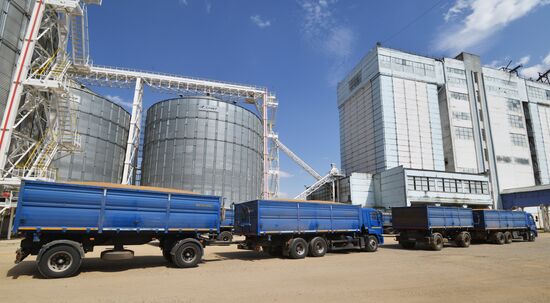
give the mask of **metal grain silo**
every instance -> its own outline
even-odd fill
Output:
[[[57,171],[57,181],[95,181],[117,183],[121,182],[126,147],[129,130],[130,114],[120,106],[84,88],[72,88],[71,91],[75,97],[78,106],[77,119],[77,130],[81,138],[81,150],[66,156],[54,161],[52,165]]]
[[[262,127],[260,119],[252,112],[238,105],[207,96],[185,97],[162,101],[153,105],[147,112],[142,172],[142,185],[178,188],[206,194],[220,195],[226,197],[229,202],[240,202],[259,198],[261,190],[262,166]]]

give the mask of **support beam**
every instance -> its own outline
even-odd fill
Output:
[[[134,92],[132,111],[130,125],[123,171],[122,184],[133,184],[135,173],[135,166],[139,148],[142,113],[143,80],[137,77]]]
[[[32,12],[29,25],[26,32],[22,47],[22,52],[18,59],[13,80],[10,88],[10,92],[8,96],[8,102],[3,117],[0,132],[0,169],[4,170],[6,165],[12,137],[16,115],[21,103],[23,87],[23,81],[27,78],[33,53],[36,45],[39,29],[43,18],[45,7],[45,0],[36,0]]]

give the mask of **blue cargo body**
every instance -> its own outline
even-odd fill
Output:
[[[417,243],[426,243],[434,250],[442,250],[445,238],[450,241],[454,241],[459,247],[467,247],[470,245],[471,237],[469,230],[473,228],[473,220],[472,209],[467,208],[455,207],[432,206],[424,205],[425,206],[399,207],[392,208],[392,225],[394,230],[400,233],[397,239],[402,247],[410,249],[415,247]]]
[[[267,200],[257,200],[235,205],[235,227],[236,233],[243,235],[254,235],[296,233],[339,232],[356,232],[361,231],[362,216],[360,207],[355,205],[321,203],[303,202],[271,201]]]
[[[18,202],[18,209],[15,220],[14,231],[39,230],[43,231],[60,230],[77,230],[96,231],[100,233],[108,231],[155,231],[159,232],[178,231],[188,231],[215,232],[219,231],[221,198],[214,196],[159,192],[144,190],[124,188],[112,188],[86,185],[30,181],[23,181]]]
[[[328,251],[355,249],[371,252],[376,251],[379,244],[383,244],[382,229],[382,214],[376,210],[353,205],[329,202],[313,201],[288,201],[256,200],[235,205],[235,233],[246,236],[246,240],[238,247],[243,249],[262,250],[273,256],[285,256],[295,259],[300,259],[308,255],[312,257],[322,257]]]
[[[525,229],[529,228],[529,217],[525,212],[519,211],[495,210],[473,210],[474,220],[474,225],[476,229],[486,230],[499,229],[506,230],[521,229]]]
[[[409,229],[417,230],[420,229],[439,229],[462,228],[473,228],[472,209],[456,207],[426,206],[416,206],[414,207],[396,207],[392,209],[392,224],[394,229],[402,230]]]
[[[221,222],[221,226],[219,227],[229,229],[233,228],[234,222],[234,210],[230,209],[225,209],[225,219]]]

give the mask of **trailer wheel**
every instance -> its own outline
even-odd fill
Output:
[[[38,270],[45,278],[61,278],[70,276],[76,273],[81,264],[81,256],[77,249],[69,245],[57,245],[48,249],[42,256],[38,264]]]
[[[534,242],[536,238],[535,234],[532,230],[531,232],[530,230],[528,240],[530,242]]]
[[[511,244],[513,240],[512,233],[508,231],[506,231],[505,233],[504,231],[504,236],[505,244]]]
[[[229,231],[223,231],[218,235],[217,240],[225,242],[231,242],[233,237],[233,234]]]
[[[289,250],[289,257],[292,259],[301,259],[306,257],[308,253],[308,247],[307,243],[304,239],[300,238],[295,238],[290,241]]]
[[[309,246],[309,256],[314,257],[322,257],[326,254],[327,250],[327,244],[323,237],[315,237],[310,241]]]
[[[435,233],[432,235],[431,248],[432,250],[439,251],[443,249],[443,238],[441,234],[439,233]]]
[[[370,235],[367,237],[367,241],[365,249],[366,252],[375,252],[378,248],[379,244],[378,239],[376,236]]]
[[[493,233],[492,237],[493,243],[497,244],[498,245],[503,245],[505,242],[504,234],[501,232],[495,232],[497,233]]]
[[[457,236],[455,241],[458,247],[462,247],[466,248],[470,246],[471,242],[471,234],[468,232],[462,232]]]
[[[202,251],[200,247],[195,243],[191,242],[187,242],[180,245],[177,249],[172,257],[172,261],[177,267],[184,268],[196,267],[202,258]]]

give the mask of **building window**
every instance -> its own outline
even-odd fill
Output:
[[[521,104],[519,100],[513,99],[507,99],[507,106],[509,111],[516,112],[521,112]]]
[[[527,140],[525,135],[521,134],[519,134],[511,133],[510,135],[512,143],[515,146],[526,147],[527,145]]]
[[[443,191],[445,192],[449,192],[456,193],[457,191],[457,187],[456,180],[448,179],[444,179],[443,182]]]
[[[462,127],[455,127],[455,134],[458,139],[467,140],[472,140],[473,138],[473,132],[472,128]]]
[[[453,115],[454,119],[459,120],[467,120],[467,121],[471,120],[470,114],[466,112],[453,112]]]
[[[391,65],[391,58],[388,56],[383,55],[379,55],[380,65],[383,67],[390,67]]]
[[[528,165],[530,164],[529,159],[525,158],[515,158],[514,160],[516,164],[524,165]]]
[[[447,67],[447,69],[448,73],[449,73],[465,76],[465,72],[464,70],[450,67]]]
[[[522,117],[517,115],[508,115],[509,124],[511,127],[518,128],[524,128],[524,125]]]
[[[467,85],[466,84],[466,80],[461,78],[451,77],[450,76],[447,78],[447,82],[450,84],[458,85],[463,86]]]
[[[546,90],[541,88],[531,86],[527,86],[528,90],[527,88],[529,98],[534,98],[546,100],[550,100],[550,90]]]
[[[362,79],[361,71],[360,71],[348,82],[349,90],[351,91],[355,88],[361,83]]]
[[[464,101],[468,101],[468,95],[466,94],[455,92],[450,92],[450,95],[452,99]]]

